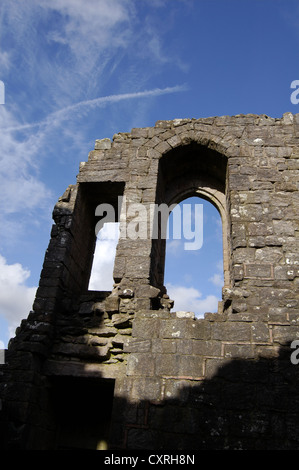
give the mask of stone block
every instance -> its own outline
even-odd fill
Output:
[[[162,400],[162,380],[157,377],[138,377],[133,380],[131,392],[131,397],[139,401],[139,402],[143,400],[148,400],[157,402]]]
[[[204,362],[202,357],[198,356],[190,355],[182,355],[180,356],[179,365],[179,369],[178,373],[180,377],[196,378],[200,378],[204,376],[203,366]]]
[[[148,138],[149,128],[132,128],[131,130],[131,134],[132,138]]]
[[[290,325],[273,325],[273,340],[275,343],[284,344],[288,344],[290,343],[294,340],[299,340],[299,331],[297,326],[293,325],[289,326]]]
[[[184,319],[179,319],[173,318],[175,319],[165,320],[161,320],[161,327],[160,334],[162,338],[169,338],[173,339],[178,338],[186,338],[186,320]]]
[[[99,139],[95,141],[95,150],[109,150],[111,147],[111,140],[109,138],[105,138],[103,139]]]
[[[244,269],[243,265],[235,265],[233,269],[234,277],[234,278],[236,281],[241,280],[244,278]]]
[[[193,340],[192,343],[192,353],[196,356],[220,357],[221,355],[222,349],[222,345],[221,341],[215,341],[207,340],[209,341],[201,340]]]
[[[273,220],[273,229],[275,234],[278,235],[294,235],[294,225],[292,221],[284,220]]]
[[[175,341],[177,347],[176,351],[178,354],[191,355],[193,354],[193,341],[195,340],[187,339],[180,339]]]
[[[272,265],[262,264],[244,264],[244,278],[256,278],[269,279],[273,279],[274,275],[273,271],[273,267]]]
[[[199,319],[194,320],[196,321],[191,321],[191,319],[187,321],[186,322],[186,338],[201,340],[209,340],[211,336],[211,327],[212,323],[204,321],[205,320]],[[216,314],[217,318],[220,315]]]
[[[148,284],[141,284],[136,287],[136,297],[145,298],[153,298],[157,297],[160,293],[160,289],[159,289]]]
[[[105,299],[105,310],[110,313],[114,312],[118,312],[119,308],[119,297],[115,295],[111,295]]]
[[[271,331],[267,323],[255,322],[252,325],[252,341],[255,343],[270,343],[271,341]]]
[[[175,147],[176,147],[181,143],[181,139],[180,136],[174,135],[174,136],[168,139],[167,142],[170,146],[174,148]]]
[[[181,379],[174,380],[170,379],[171,380],[165,380],[165,395],[166,399],[171,401],[171,403],[176,402],[179,404],[188,404],[189,398],[190,400],[190,391],[189,393],[190,385],[190,381]]]
[[[136,311],[148,309],[152,308],[151,307],[151,300],[146,298],[137,298],[136,301]]]
[[[131,339],[127,339],[124,343],[124,352],[137,353],[139,353],[150,352],[152,343],[150,339],[146,339],[130,338]],[[155,352],[154,350],[153,348],[153,352]]]
[[[279,247],[264,247],[256,250],[256,252],[255,257],[257,261],[261,261],[266,264],[269,263],[278,263],[281,259],[283,255],[282,249]]]
[[[229,178],[229,185],[237,190],[249,190],[251,186],[251,183],[248,175],[243,175],[232,174]]]
[[[247,359],[254,358],[255,356],[254,346],[250,344],[225,344],[224,347],[224,357],[227,358],[237,359],[242,358]]]
[[[154,338],[152,340],[152,352],[155,353],[163,354],[168,353],[174,353],[179,352],[178,340]]]
[[[226,367],[224,366],[229,366],[230,362],[231,362],[231,358],[208,358],[206,361],[206,365],[205,376],[206,378],[211,380],[213,378],[217,377],[217,375]]]
[[[114,327],[119,329],[122,328],[127,328],[131,326],[132,326],[132,319],[133,321],[132,315],[128,314],[117,313],[112,315],[112,323]]]
[[[242,341],[249,342],[251,341],[251,327],[249,323],[238,322],[234,322],[233,328],[231,323],[214,323],[211,327],[211,340],[217,340],[238,342]]]
[[[146,353],[131,353],[128,358],[127,367],[127,376],[149,376],[151,377],[155,375],[155,365],[154,356],[150,354]]]
[[[194,312],[178,311],[176,311],[175,314],[177,318],[188,318],[195,319],[195,315]]]
[[[175,377],[179,375],[179,366],[180,356],[177,354],[161,354],[157,356],[156,357],[156,375],[159,376],[168,376]]]
[[[261,236],[271,235],[273,232],[272,224],[268,223],[258,222],[251,222],[248,224],[247,231],[248,235],[252,236],[256,236],[257,235]]]
[[[255,258],[255,249],[253,248],[237,248],[234,252],[233,254],[234,264],[241,264],[245,262],[253,262]]]
[[[65,356],[78,357],[92,359],[96,358],[102,360],[108,359],[109,355],[109,345],[101,346],[97,346],[85,345],[73,343],[60,343],[53,346],[53,354],[57,354]]]
[[[137,279],[137,278],[146,279],[147,279],[149,275],[149,271],[150,259],[148,256],[141,256],[137,257],[135,256],[127,258],[126,263],[126,276],[129,277]]]
[[[140,339],[148,339],[155,338],[159,337],[160,333],[160,320],[157,318],[153,319],[147,318],[135,318],[133,323],[132,332],[133,337]]]
[[[121,256],[117,256],[115,260],[113,273],[113,277],[116,282],[120,282],[124,275],[125,275],[126,265],[126,258]]]

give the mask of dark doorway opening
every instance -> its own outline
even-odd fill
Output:
[[[114,392],[114,380],[106,379],[63,377],[58,377],[52,380],[52,388],[51,395],[56,429],[55,450],[106,450],[109,446],[109,434]]]

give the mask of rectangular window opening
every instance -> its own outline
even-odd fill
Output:
[[[56,429],[55,450],[107,450],[109,446],[109,435],[114,393],[115,380],[111,379],[102,379],[75,377],[58,377],[52,380],[52,404]]]
[[[111,291],[114,283],[113,274],[114,263],[116,254],[116,250],[119,238],[119,222],[109,222],[104,224],[102,228],[98,233],[96,241],[88,289],[90,291]]]

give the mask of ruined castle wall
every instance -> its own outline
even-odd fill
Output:
[[[111,448],[144,449],[298,448],[297,366],[291,362],[292,344],[299,336],[299,191],[299,116],[286,113],[281,119],[252,115],[158,121],[154,127],[137,129],[97,141],[86,162],[81,163],[77,180],[58,201],[53,212],[54,223],[33,310],[23,322],[9,348],[1,387],[3,404],[2,427],[16,430],[7,439],[8,444],[28,448],[54,445],[57,425],[50,407],[54,378],[56,390],[65,378],[76,377],[84,389],[84,379],[113,380],[114,394],[109,443]],[[133,204],[142,204],[146,215],[153,204],[171,204],[193,195],[204,197],[213,203],[221,214],[223,229],[224,287],[217,312],[207,312],[204,318],[197,319],[192,312],[177,312],[164,286],[165,241],[160,239],[121,237],[116,252],[113,289],[108,292],[87,290],[95,242],[96,206],[105,203],[115,207],[122,234],[137,215],[127,210]]]

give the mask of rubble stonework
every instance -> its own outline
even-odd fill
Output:
[[[285,113],[282,118],[272,118],[265,115],[245,115],[158,121],[154,127],[132,129],[130,133],[115,134],[112,139],[97,140],[86,162],[81,162],[76,184],[70,185],[55,206],[53,213],[54,222],[33,308],[10,342],[1,371],[1,446],[8,449],[104,448],[117,449],[190,450],[213,449],[299,449],[299,406],[296,399],[298,386],[298,366],[291,358],[294,342],[299,335],[299,115]],[[96,206],[107,203],[116,210],[117,220],[123,223],[125,204],[140,203],[147,209],[152,204],[173,204],[196,194],[211,201],[221,213],[223,229],[224,286],[217,312],[207,312],[203,318],[196,318],[192,312],[176,312],[164,285],[165,242],[163,238],[120,238],[116,251],[113,291],[88,291],[88,285],[95,246]],[[76,426],[90,430],[88,441],[77,443]],[[75,404],[68,415],[63,413],[73,399]]]

